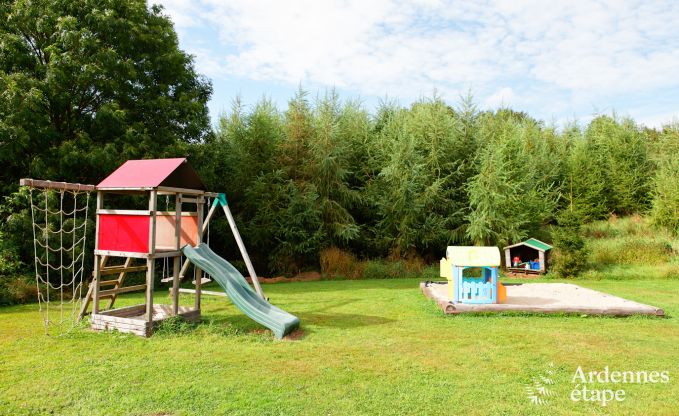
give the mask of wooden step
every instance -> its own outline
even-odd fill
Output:
[[[100,270],[100,274],[102,275],[119,274],[124,272],[127,273],[143,271],[147,270],[146,264],[141,266],[127,266],[129,267],[121,266],[115,266],[103,268]]]
[[[105,286],[113,286],[118,284],[119,282],[118,278],[113,280],[104,280],[100,281],[100,287]]]

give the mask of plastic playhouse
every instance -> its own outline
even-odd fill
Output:
[[[448,246],[446,252],[446,257],[440,260],[440,275],[448,280],[448,297],[450,302],[466,304],[490,304],[505,303],[507,296],[505,287],[499,282],[498,269],[501,264],[500,250],[496,247],[486,247]]]

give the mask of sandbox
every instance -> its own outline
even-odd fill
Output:
[[[449,302],[447,282],[421,282],[420,287],[425,296],[435,301],[446,314],[501,312],[560,313],[572,313],[594,315],[607,315],[618,316],[641,315],[664,316],[664,311],[656,307],[647,305],[572,284],[564,283],[541,283],[505,284],[507,292],[507,299],[505,303],[497,304],[466,304]]]

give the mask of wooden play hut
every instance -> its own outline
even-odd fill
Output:
[[[195,301],[193,306],[179,306],[179,282],[186,270],[180,270],[181,247],[187,244],[195,245],[202,240],[204,228],[203,214],[206,198],[218,196],[206,191],[201,180],[184,158],[173,159],[129,160],[96,186],[96,227],[93,280],[81,309],[81,316],[87,312],[88,306],[92,304],[91,324],[93,329],[101,330],[112,329],[149,337],[157,323],[170,316],[180,316],[189,321],[200,320],[201,270],[196,268],[195,289]],[[154,303],[154,284],[157,259],[171,259],[172,277],[165,280],[172,281],[171,305]],[[148,201],[148,209],[141,210],[119,209],[104,209],[105,197],[111,194],[144,195]],[[112,310],[117,294],[145,290],[145,303]],[[124,286],[127,273],[144,271],[146,276],[144,284]],[[175,211],[159,211],[158,206],[159,197],[174,203]],[[103,308],[102,300],[108,300],[107,308]],[[190,205],[193,209],[184,211],[185,204]]]
[[[505,258],[505,263],[507,271],[514,273],[533,274],[543,274],[547,271],[547,267],[549,262],[552,246],[534,238],[531,238],[527,240],[504,248]],[[518,259],[518,264],[513,260]]]

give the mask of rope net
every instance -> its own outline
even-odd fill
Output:
[[[32,221],[33,225],[35,272],[40,312],[44,324],[45,334],[52,336],[60,336],[69,332],[77,325],[79,310],[82,302],[85,259],[90,192],[86,191],[29,187]]]

